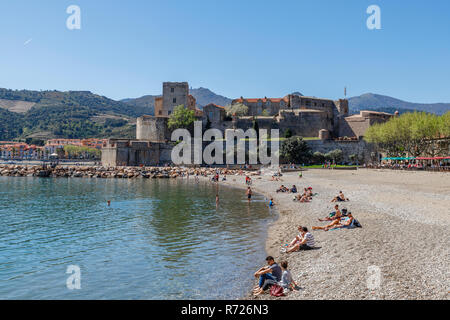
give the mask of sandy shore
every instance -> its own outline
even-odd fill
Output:
[[[274,199],[280,215],[278,220],[269,227],[266,248],[267,253],[279,260],[287,260],[294,279],[300,284],[301,290],[289,293],[284,299],[448,299],[450,290],[450,175],[445,173],[411,172],[360,169],[356,171],[320,170],[304,171],[302,180],[296,172],[284,174],[281,182],[270,181],[270,176],[253,177],[252,189]],[[288,254],[279,253],[281,246],[291,241],[297,233],[296,226],[325,225],[317,220],[333,210],[334,203],[329,202],[341,189],[351,201],[339,204],[353,213],[364,228],[323,231],[312,231],[319,249]],[[317,194],[311,203],[292,202],[292,194],[274,192],[282,184],[291,187],[294,183],[300,190],[310,185]],[[229,176],[226,184],[236,187],[245,187],[244,176]],[[380,286],[372,290],[376,282],[371,266],[379,267],[381,278]],[[258,299],[272,298],[267,293]]]

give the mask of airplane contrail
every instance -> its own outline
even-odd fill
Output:
[[[26,42],[25,41],[23,45],[25,46],[26,45],[32,41],[32,38],[28,39]]]

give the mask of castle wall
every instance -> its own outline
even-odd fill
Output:
[[[280,112],[279,125],[281,131],[280,136],[289,128],[293,133],[295,135],[306,137],[318,137],[320,129],[325,129],[331,131],[333,130],[332,118],[329,114],[329,112],[321,111],[312,111],[314,110],[297,112],[293,111],[284,111],[284,110]]]
[[[154,142],[161,142],[165,141],[170,140],[170,133],[168,127],[168,118],[166,117],[142,116],[137,118],[136,131],[136,140],[146,140]]]
[[[348,141],[322,140],[307,140],[306,142],[310,147],[313,153],[317,151],[325,154],[326,153],[336,149],[340,149],[343,151],[344,161],[350,162],[351,161],[348,157],[349,155],[356,154],[361,161],[367,162],[371,162],[371,153],[374,152],[374,147],[363,140]]]
[[[164,116],[163,113],[163,97],[157,97],[155,98],[154,107],[154,115],[157,116]]]
[[[354,115],[349,117],[341,118],[339,122],[339,130],[338,135],[342,137],[346,136],[351,137],[355,136],[358,137],[362,137],[370,126],[376,123],[383,123],[390,119],[393,116],[390,114],[371,111],[361,111],[359,115]]]
[[[170,161],[170,152],[172,148],[171,145],[169,145],[158,143],[152,143],[148,141],[122,140],[111,139],[102,150],[102,166],[151,166],[158,165],[162,162],[166,162]]]

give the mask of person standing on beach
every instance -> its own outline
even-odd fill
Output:
[[[248,187],[246,193],[248,201],[249,202],[251,201],[252,193],[252,191],[250,187]]]
[[[220,205],[219,204],[219,196],[220,195],[216,194],[216,206]]]

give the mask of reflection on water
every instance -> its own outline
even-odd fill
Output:
[[[266,226],[272,215],[262,197],[255,196],[255,201],[248,205],[243,191],[205,183],[198,184],[184,180],[51,179],[0,177],[0,299],[229,299],[241,297],[247,293],[251,283],[254,269],[264,262],[264,238]],[[66,270],[69,265],[78,265],[81,269],[81,290],[66,289]],[[220,204],[216,207],[215,197],[217,191],[220,196]],[[111,200],[111,206],[107,207],[106,200]]]

